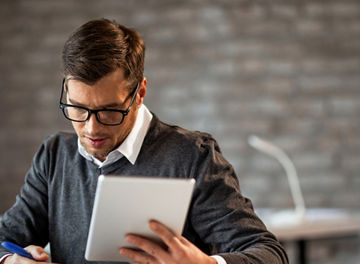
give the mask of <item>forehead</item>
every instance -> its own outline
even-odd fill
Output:
[[[116,70],[106,75],[98,80],[94,83],[90,83],[81,78],[75,76],[75,77],[70,75],[66,76],[66,82],[70,87],[70,83],[81,83],[88,86],[92,87],[93,86],[110,86],[129,83],[129,82],[125,77],[124,70],[121,68],[117,68]]]
[[[94,106],[99,105],[99,106],[104,105],[111,103],[122,102],[128,94],[128,88],[129,83],[124,77],[122,70],[118,70],[102,78],[94,84],[87,84],[78,80],[72,79],[71,76],[68,77],[66,82],[67,92],[66,90],[68,99],[74,100],[84,105]]]

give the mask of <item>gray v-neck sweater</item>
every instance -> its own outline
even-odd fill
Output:
[[[218,254],[225,258],[228,264],[253,263],[287,263],[287,257],[282,247],[272,234],[268,232],[263,224],[254,213],[250,201],[241,195],[236,175],[231,165],[224,159],[216,142],[209,134],[190,131],[163,123],[154,116],[135,164],[134,166],[125,158],[101,168],[82,157],[77,150],[77,136],[73,133],[59,133],[46,139],[35,156],[30,169],[26,176],[25,183],[13,207],[6,212],[0,222],[0,241],[12,241],[22,246],[33,244],[43,246],[50,242],[53,263],[71,264],[89,263],[84,259],[84,255],[98,175],[105,174],[167,177],[174,178],[193,178],[197,180],[193,198],[188,215],[183,234],[187,238],[207,254]],[[4,249],[0,249],[0,257],[7,253]]]

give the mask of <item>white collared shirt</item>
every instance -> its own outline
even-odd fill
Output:
[[[113,163],[125,156],[130,162],[134,165],[141,148],[143,141],[148,130],[153,116],[146,106],[142,104],[139,109],[135,123],[132,129],[129,134],[126,138],[121,144],[118,148],[110,152],[104,162],[101,161],[92,155],[87,152],[85,148],[81,145],[80,139],[78,139],[78,150],[81,155],[88,160],[89,160],[96,164],[100,168]]]

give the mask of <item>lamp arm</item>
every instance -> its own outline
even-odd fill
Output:
[[[296,214],[300,217],[304,217],[306,208],[305,209],[305,204],[297,172],[293,163],[286,153],[281,149],[273,144],[260,138],[253,135],[249,137],[248,142],[252,147],[274,158],[278,161],[285,171],[287,177],[295,207]]]

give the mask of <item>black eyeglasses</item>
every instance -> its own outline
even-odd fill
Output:
[[[98,122],[104,125],[113,126],[120,125],[123,121],[125,117],[129,112],[134,102],[140,83],[137,84],[136,88],[133,92],[131,101],[129,106],[126,110],[110,109],[102,109],[94,110],[86,108],[86,107],[62,103],[62,101],[66,79],[64,77],[62,84],[62,89],[59,106],[63,113],[65,117],[69,120],[77,122],[86,122],[90,117],[92,113],[94,113]]]

